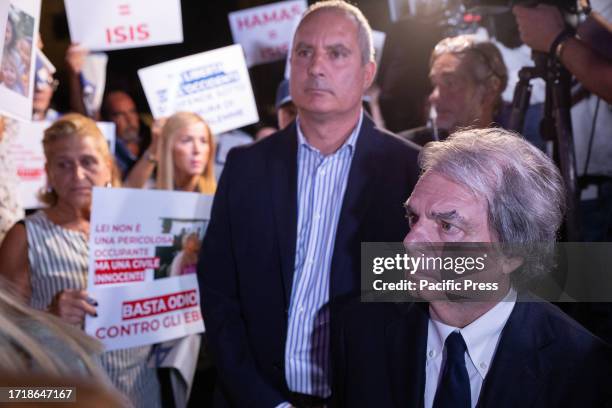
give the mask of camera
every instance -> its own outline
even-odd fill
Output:
[[[477,14],[499,14],[507,12],[515,5],[530,6],[535,6],[539,4],[546,4],[558,7],[561,10],[565,13],[572,14],[578,14],[578,6],[576,0],[463,0],[463,3],[467,11]]]

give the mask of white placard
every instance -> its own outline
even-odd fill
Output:
[[[116,126],[114,122],[96,122],[98,127],[107,141],[111,153],[113,156],[115,152],[116,134]]]
[[[35,51],[36,59],[39,60],[43,68],[46,68],[51,74],[55,74],[57,71],[56,67],[55,67],[44,53],[37,47],[36,46]],[[42,67],[37,67],[39,69]]]
[[[88,53],[85,59],[81,74],[81,80],[83,84],[83,101],[89,117],[95,117],[100,110],[102,103],[105,88],[106,78],[106,72],[108,57],[106,53],[99,52],[97,53]]]
[[[194,334],[204,332],[204,326],[200,306],[200,298],[197,277],[193,274],[135,285],[129,285],[90,291],[89,295],[96,300],[98,318],[86,317],[85,331],[103,343],[106,350],[113,350],[153,344]]]
[[[45,169],[46,160],[44,154],[42,142],[44,134],[44,130],[50,126],[52,122],[17,122],[19,128],[17,136],[12,138],[8,148],[8,152],[13,161],[16,169],[19,182],[18,186],[20,203],[24,209],[32,209],[41,208],[45,206],[38,198],[39,193],[46,188],[47,180]],[[112,153],[114,152],[115,134],[115,125],[111,122],[97,122],[98,126],[106,138]]]
[[[0,49],[2,53],[0,61],[0,112],[14,118],[29,121],[32,117],[32,104],[34,85],[36,39],[38,32],[41,0],[11,0],[0,2]],[[6,38],[8,32],[10,37]]]
[[[290,0],[251,8],[230,13],[228,16],[234,43],[241,44],[245,52],[246,62],[249,67],[254,65],[282,60],[287,56],[291,41],[296,27],[300,20],[301,16],[308,6],[306,0]]]
[[[79,44],[93,51],[110,50],[141,47],[182,42],[183,36],[180,0],[118,0],[91,1],[77,0],[64,0],[70,33],[71,41]]]
[[[212,196],[182,192],[151,190],[94,188],[90,230],[88,290],[89,295],[98,302],[96,318],[86,318],[86,331],[103,342],[108,350],[156,343],[204,331],[201,317],[199,290],[195,270],[199,245],[207,229],[212,203]]]
[[[153,116],[157,118],[165,117],[179,111],[189,111],[197,113],[207,121],[214,133],[218,134],[257,122],[259,118],[248,72],[240,45],[233,45],[139,69],[138,74]]]
[[[44,130],[49,126],[49,122],[18,122],[19,130],[17,136],[11,139],[8,149],[9,154],[12,159],[16,169],[19,182],[18,187],[21,206],[26,209],[42,208],[44,204],[38,200],[38,194],[46,187],[45,159],[42,142]]]

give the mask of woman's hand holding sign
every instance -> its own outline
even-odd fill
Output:
[[[66,322],[78,326],[83,327],[86,313],[96,318],[97,316],[96,308],[97,302],[89,297],[86,291],[73,289],[66,289],[56,294],[48,308],[49,312],[59,317]]]

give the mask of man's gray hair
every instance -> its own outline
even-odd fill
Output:
[[[476,195],[485,198],[487,202],[489,227],[501,243],[517,249],[524,260],[523,267],[511,274],[513,284],[519,285],[534,278],[538,278],[549,272],[551,266],[549,257],[565,212],[565,192],[562,178],[556,165],[544,153],[517,134],[500,128],[462,130],[453,134],[445,141],[428,143],[421,152],[419,160],[423,173],[434,172],[454,182],[467,187]]]
[[[430,59],[430,67],[434,63],[436,59],[445,54],[453,54],[466,64],[469,74],[475,83],[484,85],[486,88],[495,91],[498,95],[496,102],[495,110],[500,109],[502,102],[501,95],[505,89],[508,83],[508,72],[501,53],[496,45],[489,41],[483,41],[479,40],[473,35],[460,35],[458,36],[445,38],[438,43],[432,52]]]
[[[312,4],[304,13],[296,30],[296,32],[309,15],[323,10],[328,11],[335,11],[343,13],[356,21],[358,32],[357,31],[359,47],[361,52],[361,59],[362,65],[374,61],[374,51],[372,35],[372,30],[368,21],[359,8],[351,4],[341,0],[324,0]]]

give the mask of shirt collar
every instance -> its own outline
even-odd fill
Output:
[[[436,358],[443,350],[445,340],[452,332],[456,331],[460,332],[466,344],[469,357],[482,378],[484,379],[490,366],[502,331],[513,309],[516,302],[517,294],[515,290],[511,288],[502,301],[498,303],[492,308],[473,322],[465,327],[461,329],[447,325],[439,321],[429,318],[429,325],[427,345],[427,359]]]
[[[356,142],[360,132],[363,120],[363,109],[362,107],[357,124],[347,139],[343,144],[336,152],[340,151],[348,146],[352,153],[354,151]],[[305,147],[320,154],[320,151],[311,145],[306,139],[301,129],[299,115],[296,119],[296,124],[298,139],[298,146]]]

